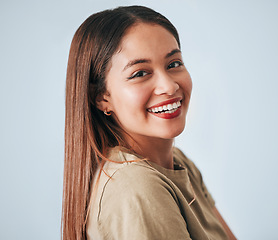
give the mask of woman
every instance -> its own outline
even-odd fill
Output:
[[[139,6],[130,6],[103,11],[90,16],[78,29],[72,41],[68,62],[66,94],[65,159],[63,205],[63,239],[129,239],[235,239],[231,232],[216,209],[213,201],[204,184],[200,173],[193,163],[184,156],[182,152],[173,147],[174,138],[183,131],[192,88],[191,78],[182,61],[179,37],[175,27],[162,15],[148,8]]]

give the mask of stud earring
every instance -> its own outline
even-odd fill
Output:
[[[107,116],[110,116],[111,114],[110,110],[108,113],[107,110],[104,110],[104,114]]]

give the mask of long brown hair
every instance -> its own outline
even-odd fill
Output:
[[[68,62],[66,85],[66,105],[65,128],[65,149],[64,172],[63,204],[62,217],[62,239],[70,240],[77,239],[86,239],[85,227],[91,188],[91,182],[98,166],[102,167],[106,159],[106,154],[109,147],[120,145],[124,145],[122,130],[121,130],[112,117],[108,117],[96,107],[96,98],[106,90],[105,77],[107,65],[111,58],[118,48],[119,44],[127,29],[138,22],[142,22],[156,24],[160,25],[172,33],[180,46],[179,36],[175,28],[168,19],[151,9],[141,6],[130,6],[126,7],[121,7],[111,10],[106,10],[92,15],[85,20],[75,33],[71,44]]]

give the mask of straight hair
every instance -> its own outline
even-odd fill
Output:
[[[68,61],[66,83],[65,120],[65,143],[63,193],[62,220],[62,239],[68,240],[81,239],[86,239],[86,219],[90,197],[92,180],[98,167],[102,168],[105,162],[110,160],[106,158],[109,147],[125,145],[123,134],[123,130],[119,127],[114,119],[105,115],[96,106],[97,97],[106,91],[106,85],[105,78],[108,64],[113,55],[118,49],[120,42],[128,28],[140,22],[160,25],[169,31],[175,38],[180,48],[180,42],[177,30],[168,19],[159,13],[149,8],[141,6],[127,6],[103,11],[92,15],[85,20],[77,30],[73,38],[70,49]]]

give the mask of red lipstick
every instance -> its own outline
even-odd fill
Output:
[[[148,108],[149,109],[162,106],[164,105],[171,104],[175,102],[181,101],[182,99],[182,97],[178,97],[176,98],[167,100],[154,105]]]
[[[171,99],[158,103],[147,109],[148,112],[160,118],[166,119],[170,119],[178,117],[181,113],[181,107],[180,109],[182,97],[178,97],[178,98]],[[168,104],[173,104],[172,106],[167,106]],[[165,107],[166,105],[167,107],[165,110]],[[164,107],[162,110],[163,105]],[[159,108],[161,109],[158,109]]]

